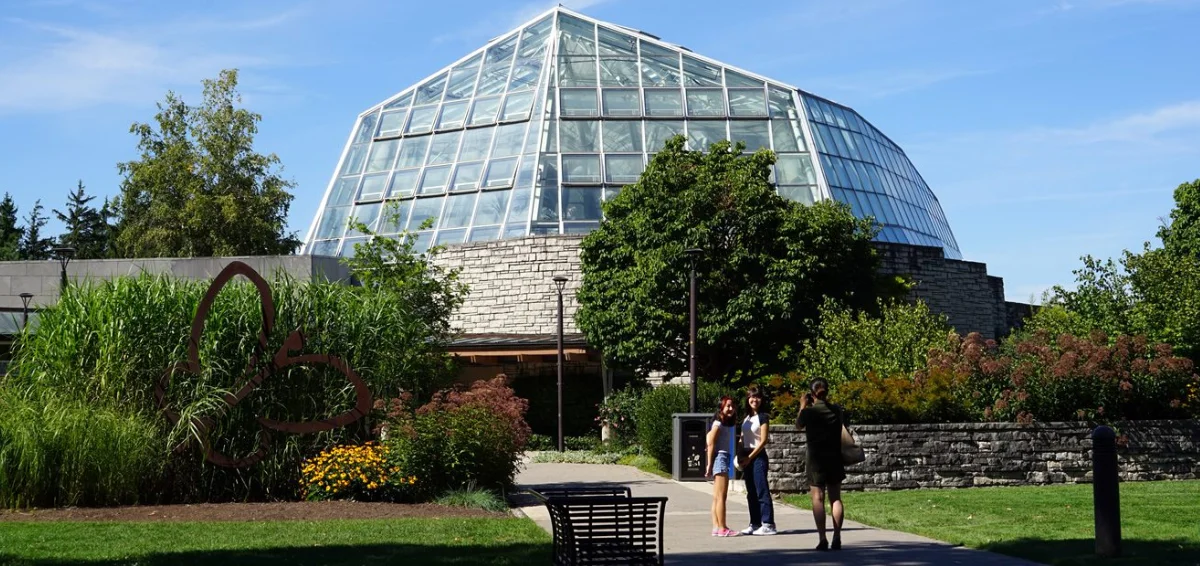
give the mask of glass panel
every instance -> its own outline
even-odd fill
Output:
[[[601,220],[601,187],[563,187],[563,220]]]
[[[383,174],[365,175],[363,178],[361,189],[357,200],[361,201],[376,200],[381,199],[386,188],[388,173],[381,173]]]
[[[746,145],[746,152],[754,152],[761,148],[770,148],[769,129],[768,121],[731,121],[729,124],[731,142],[744,141]]]
[[[682,58],[683,62],[683,66],[684,86],[692,87],[695,86],[714,86],[718,87],[722,86],[721,72],[720,68],[703,62],[685,54]]]
[[[377,137],[386,137],[399,135],[403,126],[407,113],[406,109],[401,111],[384,113],[381,117]]]
[[[560,125],[560,150],[564,152],[596,152],[600,151],[599,128],[599,123],[595,121],[562,121]]]
[[[802,186],[778,186],[777,191],[779,195],[790,200],[808,205],[812,205],[815,201],[813,195],[812,187]]]
[[[470,221],[470,219],[478,193],[468,193],[450,196],[446,203],[445,210],[441,217],[441,224],[440,228],[458,228],[467,226]]]
[[[508,89],[510,93],[533,89],[537,84],[543,63],[544,53],[538,52],[535,57],[525,58],[518,58],[515,63],[509,83]]]
[[[767,116],[766,97],[764,93],[761,89],[729,89],[729,107],[730,115],[735,116]]]
[[[364,224],[368,230],[373,231],[383,205],[380,203],[369,204],[356,206],[351,214],[354,221]],[[345,237],[347,238],[366,235],[352,227],[348,227]]]
[[[689,121],[688,126],[688,131],[689,149],[704,151],[708,151],[711,144],[721,140],[726,139],[726,121]]]
[[[493,158],[519,155],[524,141],[524,133],[527,123],[517,123],[503,126],[496,128],[496,133],[493,150],[491,156]]]
[[[468,240],[470,242],[476,242],[496,240],[499,236],[500,228],[498,225],[493,227],[478,227],[471,230]]]
[[[440,102],[447,80],[447,74],[443,73],[422,85],[417,88],[414,104],[419,105]]]
[[[359,178],[358,176],[340,178],[336,181],[326,206],[336,206],[349,204],[354,198],[358,184]]]
[[[409,117],[409,122],[404,133],[421,133],[431,131],[433,122],[438,109],[438,106],[425,106],[423,107],[414,107]]]
[[[391,109],[409,108],[413,95],[413,91],[410,91],[388,103],[384,106],[384,110]]]
[[[380,223],[378,229],[378,233],[384,235],[391,235],[399,233],[407,220],[407,217],[412,205],[412,200],[405,200],[403,201],[387,203],[381,213]]]
[[[601,27],[598,30],[598,41],[600,80],[601,84],[607,86],[638,86],[639,82],[636,49],[636,40],[632,37]]]
[[[645,89],[646,103],[646,115],[651,116],[683,116],[682,95],[680,91],[676,89]]]
[[[598,115],[597,104],[597,94],[595,89],[569,89],[565,88],[560,90],[561,102],[561,116],[585,116],[589,117]]]
[[[497,160],[491,161],[483,184],[484,188],[512,186],[512,183],[517,160],[514,157],[509,159]]]
[[[596,65],[596,50],[594,37],[595,29],[594,25],[564,14],[559,15],[559,85],[564,86],[597,86]]]
[[[440,166],[436,167],[426,167],[424,173],[418,192],[419,195],[435,194],[445,192],[447,186],[450,170],[450,166]]]
[[[684,134],[684,123],[681,121],[646,121],[646,148],[650,151],[658,151],[663,148],[667,140],[675,136]]]
[[[488,49],[475,95],[486,95],[497,94],[504,91],[509,77],[509,72],[515,52],[518,36],[514,34]]]
[[[483,162],[477,162],[475,163],[463,163],[458,165],[454,175],[454,179],[451,188],[453,191],[470,190],[478,188],[479,182],[483,169]]]
[[[803,139],[798,130],[800,123],[781,120],[771,120],[774,148],[775,152],[789,152],[804,151],[804,146],[797,141]]]
[[[606,186],[603,190],[603,201],[606,202],[610,201],[617,197],[620,193],[622,188],[618,187]]]
[[[785,118],[794,120],[798,118],[798,114],[790,91],[773,88],[769,88],[769,105],[771,117]]]
[[[499,191],[488,191],[480,193],[474,220],[473,224],[477,226],[485,225],[498,224],[502,222],[507,205],[511,190],[501,190]]]
[[[409,231],[416,231],[422,228],[425,222],[431,219],[436,220],[439,215],[444,197],[441,196],[432,198],[416,199],[411,216],[406,229]]]
[[[370,238],[362,237],[349,239],[344,242],[339,254],[340,257],[354,257],[356,251],[355,246],[358,244],[367,242]]]
[[[447,230],[439,231],[434,245],[441,246],[457,244],[461,244],[465,238],[467,230],[464,227],[459,229]]]
[[[686,93],[688,116],[726,116],[725,106],[724,92],[720,89],[688,89]]]
[[[523,231],[528,220],[532,194],[532,188],[520,188],[512,191],[510,207],[508,213],[505,234],[507,238],[511,234],[508,228],[516,225]]]
[[[375,128],[379,116],[378,111],[361,119],[358,130],[355,136],[355,143],[362,143],[370,140]]]
[[[459,130],[454,132],[440,133],[433,136],[426,164],[431,165],[446,164],[454,161],[455,156],[457,155],[459,142],[462,134]]]
[[[641,46],[641,59],[640,63],[642,74],[643,86],[648,87],[656,86],[660,87],[681,86],[679,61],[680,57],[678,53],[662,47],[642,41]]]
[[[581,183],[596,184],[600,183],[600,155],[562,155],[562,183]]]
[[[732,88],[741,87],[762,89],[764,82],[760,80],[751,78],[745,75],[725,68],[725,83],[727,87]]]
[[[471,112],[468,124],[472,126],[494,123],[500,106],[500,98],[491,98],[477,99]]]
[[[315,242],[311,245],[307,253],[310,255],[319,256],[335,256],[340,240],[325,240]]]
[[[481,56],[478,55],[451,71],[450,77],[445,96],[446,101],[470,98],[474,91],[475,84],[478,73]]]
[[[641,113],[641,102],[637,89],[604,89],[602,94],[603,100],[603,112],[605,116],[639,116]]]
[[[521,159],[520,165],[517,168],[515,184],[516,187],[525,187],[529,186],[533,183],[535,160],[535,156],[531,155],[527,155]]]
[[[800,184],[816,184],[816,175],[808,155],[779,155],[777,161],[777,181],[779,185]]]
[[[420,169],[397,170],[392,178],[388,195],[389,198],[405,197],[412,196],[415,192],[416,183],[419,176]]]
[[[628,184],[637,182],[644,168],[643,159],[641,155],[607,155],[605,158],[605,182],[620,184]]]
[[[466,130],[459,156],[459,161],[472,161],[486,159],[495,127],[482,129]]]
[[[426,153],[431,137],[429,136],[421,136],[423,137],[405,139],[399,153],[399,157],[397,161],[396,168],[401,169],[417,167],[421,166],[424,162]]]
[[[558,205],[559,187],[556,185],[547,185],[542,187],[539,196],[536,214],[536,220],[541,221],[559,221]]]
[[[339,207],[330,207],[325,209],[316,234],[316,238],[337,238],[341,236],[345,229],[349,216],[350,206],[341,206]]]
[[[639,152],[643,151],[641,125],[640,121],[613,120],[604,122],[604,140],[603,149],[607,152]]]
[[[397,139],[373,143],[371,150],[367,163],[366,173],[390,170],[392,166],[400,140]]]
[[[570,222],[564,224],[564,234],[580,235],[589,233],[599,228],[599,222],[592,221],[590,222]]]
[[[438,122],[438,129],[450,129],[463,127],[469,102],[464,100],[456,102],[444,104]]]
[[[532,106],[534,93],[527,91],[517,94],[513,94],[509,95],[505,103],[501,119],[503,121],[528,120]]]
[[[351,146],[344,160],[342,169],[340,175],[355,175],[361,173],[365,160],[367,148],[367,144],[357,144]]]

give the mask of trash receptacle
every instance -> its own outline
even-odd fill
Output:
[[[709,425],[714,416],[709,413],[677,413],[672,415],[673,425],[672,477],[677,481],[706,481],[704,474],[707,462],[706,445],[706,437]]]

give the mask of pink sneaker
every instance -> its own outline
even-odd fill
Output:
[[[725,528],[726,529],[721,529],[716,532],[713,536],[724,537],[734,537],[739,536],[740,533],[731,529]]]

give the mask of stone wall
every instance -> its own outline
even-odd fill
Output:
[[[987,266],[982,263],[948,259],[944,258],[941,248],[875,242],[881,261],[881,272],[912,277],[916,285],[911,294],[912,298],[923,300],[933,312],[946,314],[949,324],[961,334],[975,331],[987,338],[1005,337],[1010,329],[1009,310],[1006,306],[1002,278],[987,275]]]
[[[1080,422],[1023,424],[1005,423],[893,425],[864,425],[853,428],[867,455],[866,461],[848,468],[844,488],[850,490],[888,490],[918,488],[947,488],[998,485],[1030,485],[1091,482],[1091,425]],[[1117,448],[1119,471],[1122,481],[1200,478],[1200,421],[1186,421],[1141,421],[1124,423],[1114,427],[1127,442]],[[772,490],[783,492],[806,491],[804,435],[791,426],[772,426],[768,453],[771,459],[770,476]]]
[[[448,268],[462,267],[461,280],[469,286],[471,292],[452,319],[453,326],[468,334],[553,334],[557,332],[557,292],[552,277],[562,274],[568,277],[564,290],[564,334],[578,333],[573,317],[578,307],[574,294],[580,285],[579,246],[583,236],[540,236],[517,239],[449,246],[437,258],[438,264]]]

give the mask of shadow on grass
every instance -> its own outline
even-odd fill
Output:
[[[344,545],[191,551],[143,554],[115,559],[104,558],[90,559],[32,559],[0,551],[0,565],[18,565],[39,566],[98,565],[111,566],[136,564],[140,566],[197,565],[229,566],[238,565],[389,565],[408,563],[426,565],[506,565],[547,564],[551,562],[552,548],[550,542],[540,544],[518,543],[503,545],[472,546],[468,545],[450,547],[413,544]]]
[[[1090,538],[1059,540],[1021,539],[988,545],[985,550],[1019,557],[1056,566],[1076,566],[1097,564],[1111,566],[1151,565],[1156,566],[1200,566],[1200,539],[1148,540],[1122,540],[1122,557],[1110,559],[1101,559],[1095,555],[1095,540]]]

